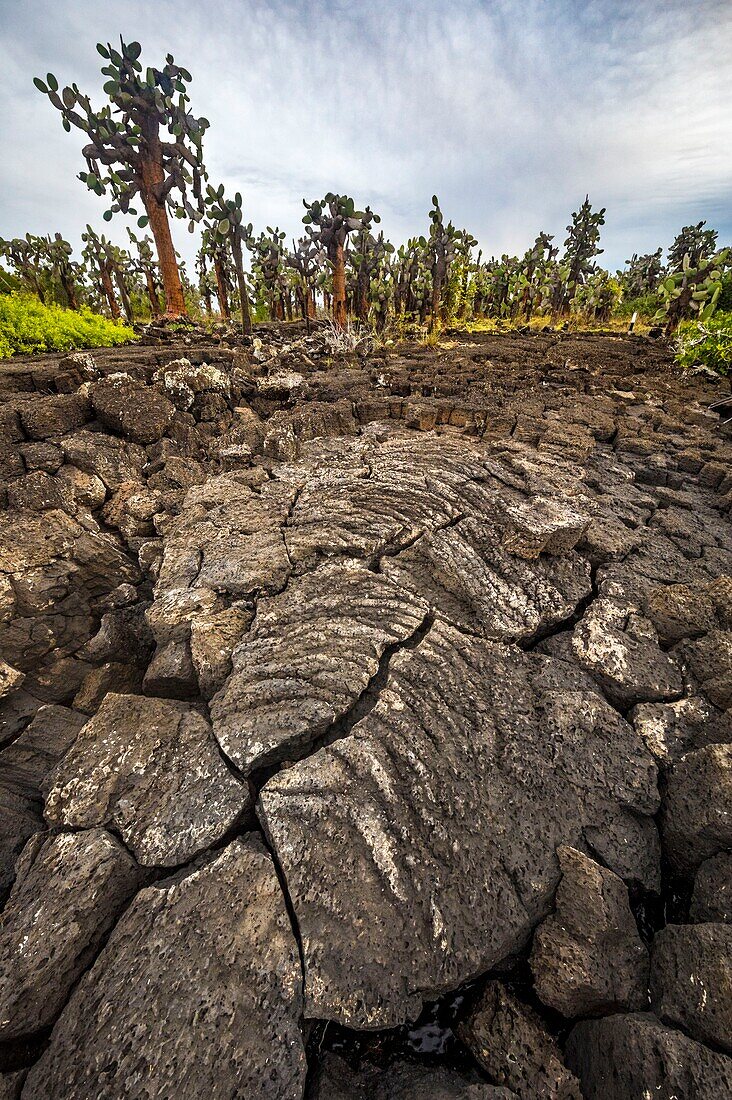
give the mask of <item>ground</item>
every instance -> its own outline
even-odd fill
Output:
[[[451,333],[435,348],[411,344],[334,356],[321,332],[263,325],[252,340],[224,342],[151,328],[142,346],[14,361],[0,367],[2,514],[0,529],[0,871],[5,900],[0,933],[0,1095],[49,1098],[238,1096],[336,1098],[723,1096],[732,1090],[729,897],[732,892],[732,431],[724,423],[724,385],[680,377],[663,342],[615,333]]]

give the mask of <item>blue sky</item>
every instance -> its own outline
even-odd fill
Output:
[[[485,255],[524,251],[541,228],[563,240],[569,216],[588,192],[594,205],[607,207],[603,262],[615,269],[632,253],[668,245],[680,226],[703,218],[720,231],[720,243],[732,242],[732,0],[519,0],[369,0],[242,0],[205,4],[191,0],[94,0],[0,0],[0,110],[4,154],[0,162],[0,236],[61,231],[76,247],[87,220],[126,243],[125,218],[117,217],[109,229],[100,218],[105,205],[77,180],[83,134],[63,132],[58,114],[32,85],[32,77],[52,70],[63,84],[75,81],[101,103],[97,41],[113,40],[120,33],[143,44],[143,61],[158,63],[168,51],[193,73],[192,110],[211,119],[205,149],[211,179],[242,191],[254,229],[276,224],[291,234],[301,234],[302,198],[314,199],[330,190],[348,193],[382,213],[383,227],[395,242],[426,230],[430,196],[437,192],[445,215],[477,236]],[[176,223],[176,245],[190,259],[197,240]]]

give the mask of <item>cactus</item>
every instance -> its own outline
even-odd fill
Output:
[[[251,241],[252,231],[251,223],[245,225],[243,221],[242,200],[241,193],[237,192],[233,199],[226,199],[224,185],[222,184],[216,189],[208,185],[206,195],[206,206],[209,219],[207,227],[222,243],[228,243],[233,257],[239,294],[243,333],[250,334],[252,329],[251,311],[243,264],[243,245]]]
[[[705,261],[710,259],[715,252],[718,235],[717,231],[703,228],[707,223],[703,220],[693,226],[684,226],[673,242],[669,249],[667,266],[670,273],[674,274],[682,271],[684,266],[684,259],[687,255],[689,259],[688,267],[697,268]]]
[[[107,79],[102,88],[110,103],[97,111],[75,83],[59,92],[58,79],[50,72],[44,80],[35,77],[34,84],[61,113],[64,127],[69,133],[73,125],[88,135],[89,142],[82,151],[88,169],[78,176],[99,197],[111,192],[112,202],[103,217],[109,221],[116,212],[138,214],[132,203],[138,194],[146,210],[137,223],[142,229],[149,223],[155,240],[166,299],[166,311],[169,316],[185,315],[186,307],[170,231],[168,209],[177,217],[188,217],[190,230],[203,214],[202,184],[206,177],[202,159],[202,138],[209,124],[205,118],[197,118],[189,112],[186,85],[192,79],[189,72],[176,64],[170,53],[163,68],[142,68],[140,43],[120,41],[120,52],[108,44],[97,44],[97,50],[106,63],[101,71]]]
[[[247,243],[253,255],[252,270],[254,277],[261,281],[268,302],[270,318],[274,320],[283,320],[285,316],[285,299],[289,292],[286,280],[283,242],[286,234],[278,229],[267,226],[267,232],[254,239],[250,237]]]
[[[369,230],[373,223],[378,223],[381,219],[367,206],[364,211],[356,210],[354,200],[349,197],[328,193],[323,200],[310,203],[303,199],[306,213],[303,219],[308,236],[325,250],[332,272],[333,288],[333,321],[341,328],[345,327],[347,318],[346,301],[345,245],[350,233]]]
[[[604,250],[598,247],[600,236],[600,227],[604,224],[605,207],[598,212],[593,212],[587,195],[579,210],[572,213],[572,222],[567,227],[568,236],[564,243],[565,252],[560,265],[562,277],[556,284],[554,299],[552,303],[554,314],[560,314],[566,312],[577,288],[596,270],[596,265],[591,261]]]
[[[655,252],[642,255],[634,253],[630,259],[626,261],[626,268],[621,275],[624,297],[631,299],[643,297],[654,293],[658,288],[662,272],[661,258],[663,249],[659,247]]]
[[[146,234],[139,239],[128,226],[127,231],[131,243],[135,245],[137,252],[137,258],[131,260],[131,267],[133,271],[144,279],[152,316],[155,320],[161,316],[160,300],[158,292],[159,282],[159,269],[154,257],[151,245],[151,240]]]
[[[704,322],[713,315],[722,290],[724,273],[729,263],[731,249],[727,248],[719,251],[696,267],[692,265],[689,253],[683,257],[681,270],[669,275],[660,285],[662,304],[654,320],[666,320],[666,334],[671,334],[682,320],[695,317]]]

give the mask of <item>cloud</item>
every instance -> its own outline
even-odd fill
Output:
[[[632,253],[667,244],[681,225],[704,218],[732,239],[732,70],[722,60],[732,48],[732,6],[725,0],[699,0],[691,6],[678,0],[454,0],[373,0],[368,4],[346,0],[229,0],[206,6],[186,0],[117,4],[86,0],[30,0],[14,6],[6,1],[0,9],[2,26],[0,107],[5,124],[0,235],[59,230],[75,243],[86,220],[101,226],[102,204],[79,183],[81,136],[62,132],[58,116],[30,82],[49,70],[91,92],[100,85],[95,42],[122,35],[142,41],[145,59],[170,52],[193,72],[192,108],[212,120],[205,153],[212,180],[242,191],[254,227],[277,224],[291,235],[301,233],[302,197],[312,199],[329,190],[344,191],[381,212],[386,233],[398,240],[425,230],[430,197],[436,191],[447,215],[476,234],[486,255],[523,251],[541,228],[564,240],[564,227],[586,192],[607,211],[604,260],[613,268]],[[176,225],[177,245],[191,259],[197,243]],[[123,221],[109,233],[124,242]]]

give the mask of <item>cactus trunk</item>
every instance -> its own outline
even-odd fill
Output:
[[[342,243],[335,240],[329,248],[329,257],[333,265],[333,319],[336,325],[345,329],[347,319],[346,310],[346,281],[344,251]]]
[[[159,196],[164,183],[163,159],[159,133],[159,125],[156,119],[145,123],[144,130],[146,155],[140,161],[141,196],[143,200],[156,246],[165,299],[166,315],[170,317],[188,316],[164,198],[160,201]]]
[[[245,334],[251,333],[252,329],[251,313],[246,285],[244,275],[241,245],[240,241],[234,236],[232,240],[232,250],[236,272],[240,298],[242,322],[242,329]]]

